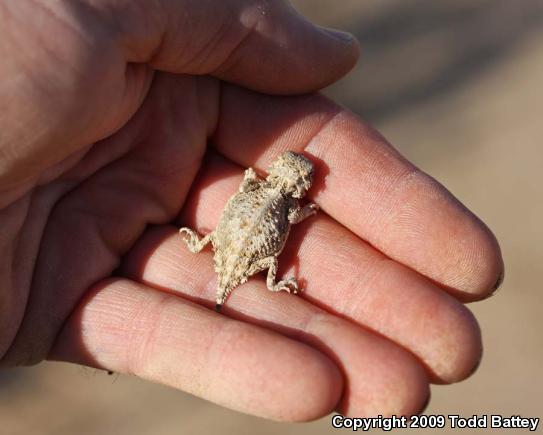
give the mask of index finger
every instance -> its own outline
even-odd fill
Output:
[[[327,213],[391,258],[408,266],[431,279],[461,299],[470,300],[484,297],[496,287],[502,275],[503,263],[498,243],[486,225],[465,207],[443,186],[402,157],[382,136],[347,110],[319,95],[283,98],[266,96],[224,84],[219,122],[214,138],[214,144],[218,151],[235,162],[265,171],[270,162],[287,149],[305,153],[314,162],[316,169],[315,183],[308,195]]]

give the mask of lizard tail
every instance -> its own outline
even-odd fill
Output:
[[[235,286],[226,284],[226,282],[221,282],[224,280],[220,280],[217,289],[215,310],[220,313],[222,306],[231,292]]]

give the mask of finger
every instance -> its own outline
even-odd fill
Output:
[[[71,316],[61,332],[50,355],[51,359],[73,362],[122,373],[133,374],[146,379],[172,386],[236,410],[276,420],[299,421],[311,420],[329,413],[337,402],[341,393],[342,383],[340,372],[328,358],[306,345],[259,327],[236,321],[174,296],[165,294],[128,280],[116,279],[94,287]]]
[[[342,369],[345,383],[343,396],[337,410],[343,414],[357,416],[396,415],[409,415],[420,412],[428,398],[428,380],[421,365],[407,352],[386,339],[357,326],[353,323],[330,314],[297,296],[267,291],[263,279],[253,279],[234,291],[222,310],[223,314],[275,330],[292,338],[306,342],[329,356]],[[122,268],[122,274],[169,293],[180,294],[210,308],[214,306],[216,285],[216,279],[210,252],[202,252],[197,255],[190,253],[179,236],[177,229],[169,226],[162,226],[148,231],[126,258]],[[300,370],[304,368],[297,364]]]
[[[352,320],[383,335],[404,347],[417,356],[428,369],[434,382],[447,383],[458,381],[472,373],[480,359],[482,350],[480,332],[476,321],[467,308],[424,278],[404,266],[387,258],[323,213],[317,215],[293,227],[283,253],[279,259],[280,266],[279,277],[286,277],[294,275],[303,282],[304,291],[301,296],[330,311]],[[183,216],[184,223],[204,233],[215,227],[227,199],[236,192],[242,177],[242,170],[219,157],[208,159],[185,205]],[[203,260],[192,260],[182,257],[183,264],[194,264],[189,270],[201,270]],[[158,267],[153,283],[168,273]],[[176,247],[171,247],[164,255],[166,263],[168,257]],[[150,262],[148,274],[154,270]]]
[[[253,166],[262,171],[285,149],[305,152],[316,165],[316,183],[308,193],[327,213],[391,258],[401,262],[433,280],[460,298],[470,300],[485,297],[495,288],[504,269],[497,241],[487,227],[436,181],[416,168],[391,147],[381,136],[350,113],[321,96],[292,97],[287,100],[261,95],[226,85],[223,91],[220,120],[214,140],[217,149],[227,157],[244,166]]]
[[[113,27],[107,29],[119,44],[128,62],[148,63],[157,69],[171,72],[193,74],[209,74],[267,93],[288,93],[305,92],[320,88],[336,80],[352,68],[358,56],[358,45],[351,35],[318,27],[306,20],[292,8],[288,2],[281,0],[271,2],[258,0],[195,1],[181,0],[164,2],[150,6],[145,0],[122,2],[110,0],[101,0],[97,2],[100,18],[107,18]],[[84,23],[88,22],[89,1],[68,4],[77,18]]]

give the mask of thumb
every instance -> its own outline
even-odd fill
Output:
[[[6,194],[10,201],[42,181],[50,179],[80,154],[88,144],[103,138],[122,127],[139,107],[149,87],[154,69],[175,73],[210,75],[265,93],[286,94],[312,92],[336,80],[353,66],[358,56],[358,44],[351,36],[317,27],[303,18],[284,0],[82,0],[70,2],[21,1],[0,5],[0,36],[4,42],[0,47],[0,99],[7,106],[0,117],[0,204]]]
[[[261,92],[282,94],[303,93],[319,89],[337,80],[352,68],[358,58],[359,48],[357,41],[349,34],[316,26],[305,19],[286,1],[278,0],[182,0],[155,2],[150,6],[147,0],[124,1],[110,0],[99,0],[103,13],[113,17],[114,28],[127,62],[145,62],[160,70],[177,73],[198,74],[208,74]],[[77,9],[77,1],[72,6]],[[156,3],[163,4],[159,9]]]

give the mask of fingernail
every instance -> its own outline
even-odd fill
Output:
[[[504,270],[502,269],[501,273],[498,279],[493,288],[493,293],[495,293],[499,288],[502,284],[504,280]]]
[[[347,32],[339,31],[340,30],[324,27],[322,29],[331,36],[345,43],[350,43],[355,40],[354,36],[351,34]]]
[[[503,268],[496,282],[493,286],[491,290],[485,295],[483,299],[487,299],[494,296],[499,290],[504,280],[504,271]]]

